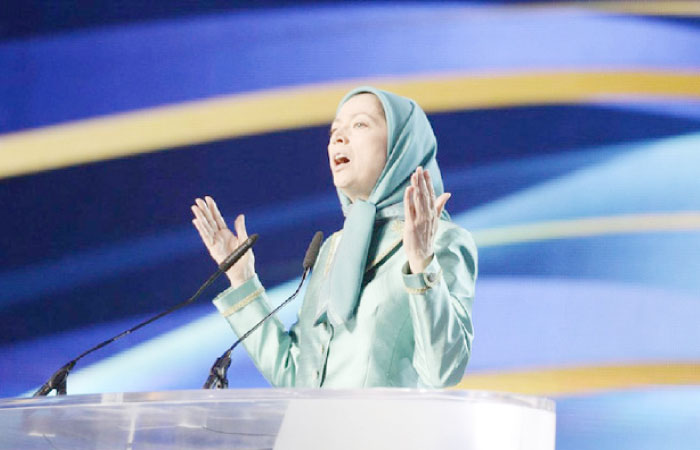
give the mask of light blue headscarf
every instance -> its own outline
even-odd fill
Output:
[[[338,111],[348,99],[355,95],[368,92],[376,95],[383,107],[387,125],[387,162],[367,201],[357,199],[354,203],[338,189],[338,193],[345,217],[342,236],[325,286],[328,318],[335,326],[353,318],[359,298],[375,221],[393,218],[403,218],[404,213],[403,196],[411,176],[418,166],[429,170],[436,196],[443,193],[442,178],[435,157],[437,150],[437,141],[425,113],[413,100],[368,86],[361,86],[347,93],[338,106]],[[447,212],[443,212],[443,217],[448,218]]]
[[[333,325],[341,324],[353,317],[357,306],[375,221],[393,218],[404,218],[403,198],[405,189],[410,183],[410,177],[419,165],[429,171],[436,196],[443,194],[442,178],[436,161],[437,142],[431,126],[424,112],[413,100],[368,86],[361,86],[347,93],[338,106],[338,111],[349,98],[360,93],[372,93],[379,99],[383,107],[387,124],[387,162],[366,202],[359,199],[353,202],[338,189],[338,195],[346,217],[340,242],[337,249],[329,276],[326,281],[327,315]],[[442,216],[449,217],[446,212]]]

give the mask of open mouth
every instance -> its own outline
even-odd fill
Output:
[[[333,160],[335,168],[336,167],[341,167],[350,162],[349,158],[345,155],[341,153],[339,153],[334,156]]]

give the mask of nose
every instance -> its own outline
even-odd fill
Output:
[[[345,128],[338,128],[332,137],[331,142],[334,144],[347,144],[348,142],[348,137]]]

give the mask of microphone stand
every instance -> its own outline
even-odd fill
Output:
[[[158,314],[111,338],[104,341],[84,352],[66,364],[54,373],[49,380],[42,385],[33,395],[33,397],[46,396],[54,390],[56,390],[57,395],[66,395],[67,391],[67,378],[70,372],[78,361],[89,354],[159,319],[193,302],[220,276],[225,272],[246,253],[258,239],[258,234],[253,234],[242,244],[227,257],[218,267],[217,271],[209,277],[203,285],[197,290],[195,294],[188,299]]]
[[[203,389],[221,389],[228,388],[227,372],[231,363],[231,353],[237,346],[253,332],[259,328],[265,321],[296,297],[300,291],[304,281],[310,271],[310,267],[304,270],[301,281],[296,290],[292,295],[281,304],[275,308],[243,335],[217,359],[210,370],[210,374],[203,386]]]
[[[268,319],[297,296],[305,280],[315,263],[318,256],[323,239],[323,233],[318,230],[315,234],[306,252],[303,263],[303,272],[301,280],[295,292],[287,299],[269,313],[254,326],[244,334],[216,360],[210,370],[210,374],[204,384],[202,389],[223,389],[228,387],[227,372],[231,363],[231,353],[237,346]]]

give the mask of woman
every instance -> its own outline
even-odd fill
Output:
[[[460,381],[469,357],[473,335],[471,313],[477,269],[476,248],[468,232],[451,223],[444,207],[451,194],[444,193],[436,159],[437,142],[427,118],[415,101],[367,86],[351,90],[341,101],[331,128],[328,152],[331,171],[346,218],[343,229],[327,239],[320,250],[297,321],[288,332],[275,317],[243,341],[256,366],[273,386],[348,388],[387,386],[416,387],[446,387]],[[252,251],[227,272],[232,285],[213,302],[239,336],[249,329],[271,310],[255,271]],[[208,197],[195,200],[193,222],[214,260],[219,263],[248,236],[242,214],[235,219],[235,236],[227,227],[213,199]]]

